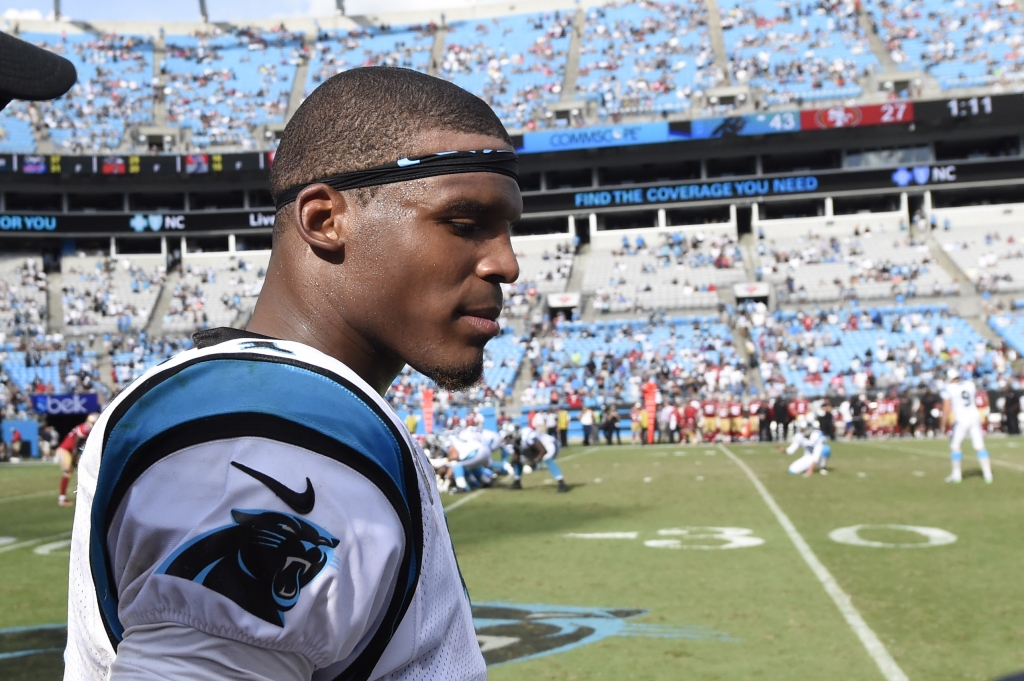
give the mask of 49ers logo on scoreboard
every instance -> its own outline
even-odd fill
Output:
[[[818,110],[815,115],[815,125],[819,128],[839,128],[858,127],[863,117],[860,107],[833,107],[831,108]]]
[[[800,111],[801,130],[832,129],[896,124],[913,122],[914,118],[913,102],[893,102],[887,104],[856,107],[832,107],[821,109]]]

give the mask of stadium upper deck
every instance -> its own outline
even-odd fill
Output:
[[[83,24],[32,22],[3,25],[4,29],[74,60],[81,80],[68,95],[52,103],[15,103],[0,114],[0,153],[79,153],[271,149],[287,116],[316,85],[340,70],[367,65],[396,65],[428,72],[454,81],[485,98],[513,132],[591,126],[630,117],[687,120],[791,106],[883,102],[894,97],[938,97],[1024,90],[1024,15],[1014,0],[951,3],[935,0],[910,2],[822,0],[792,3],[769,0],[720,0],[713,18],[705,3],[677,3],[643,0],[590,1],[577,4],[526,3],[505,13],[493,8],[453,10],[446,14],[413,13],[396,17],[332,17],[319,22],[296,20],[273,26]]]

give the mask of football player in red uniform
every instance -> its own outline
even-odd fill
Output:
[[[73,428],[61,442],[56,451],[57,457],[62,469],[58,502],[59,506],[71,506],[72,502],[68,500],[66,495],[71,473],[77,468],[81,450],[99,415],[94,413],[88,415],[85,421]]]
[[[718,440],[725,440],[729,439],[731,430],[730,427],[730,420],[729,399],[727,395],[723,393],[719,397],[717,404]]]
[[[735,398],[729,402],[728,409],[730,421],[732,441],[737,441],[743,438],[744,414],[744,405],[739,400]]]

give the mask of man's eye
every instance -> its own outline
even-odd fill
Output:
[[[453,220],[448,223],[457,231],[461,233],[471,233],[480,229],[481,227],[479,223],[472,221],[457,221]]]

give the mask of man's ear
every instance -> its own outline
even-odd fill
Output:
[[[346,237],[346,226],[350,216],[351,205],[342,194],[325,184],[317,183],[305,187],[298,195],[294,203],[294,217],[298,232],[304,241],[315,249],[331,252],[341,252],[344,248]]]

